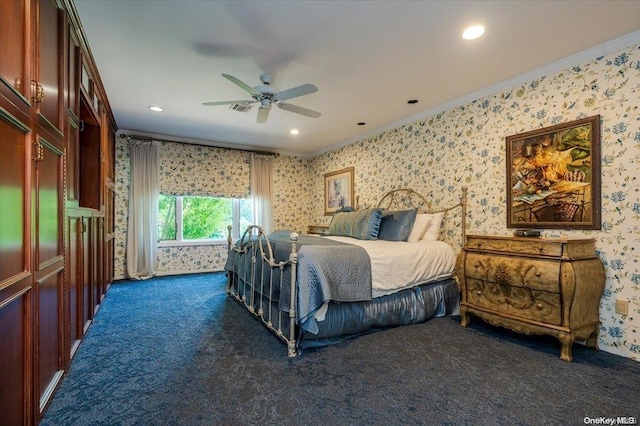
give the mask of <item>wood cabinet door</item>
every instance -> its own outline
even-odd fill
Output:
[[[64,272],[65,260],[63,248],[63,170],[64,164],[62,147],[38,136],[37,151],[33,168],[32,187],[32,209],[34,222],[34,285],[36,292],[36,352],[37,396],[39,400],[39,414],[43,411],[58,383],[62,377],[66,355],[64,349]]]
[[[11,1],[0,1],[0,16],[2,16],[2,23],[0,27],[0,52],[2,52],[2,59],[0,63],[0,94],[18,108],[28,113],[31,106],[31,73],[32,53],[31,49],[32,41],[32,2],[28,0],[15,0]]]
[[[73,215],[68,213],[66,227],[67,231],[66,238],[66,266],[65,271],[66,287],[68,294],[68,329],[67,338],[69,343],[67,350],[69,354],[69,359],[73,357],[82,338],[84,326],[81,313],[82,309],[82,285],[83,281],[82,276],[83,271],[82,264],[82,252],[83,248],[82,239],[82,217]]]
[[[18,115],[13,115],[5,110],[0,110],[0,144],[2,151],[0,158],[0,376],[0,423],[21,425],[33,423],[33,413],[30,409],[33,396],[32,384],[33,380],[33,323],[34,299],[31,236],[31,225],[29,183],[31,164],[31,131]]]
[[[35,103],[37,107],[39,125],[51,132],[62,137],[63,133],[63,121],[62,112],[64,92],[62,82],[63,68],[61,64],[65,57],[64,53],[63,32],[63,12],[58,7],[57,2],[48,0],[40,0],[37,4],[38,8],[36,28],[36,70],[34,79],[37,83],[35,98]]]

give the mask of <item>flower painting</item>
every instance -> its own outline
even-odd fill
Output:
[[[568,123],[507,137],[507,227],[515,228],[600,229],[600,116],[593,116]]]

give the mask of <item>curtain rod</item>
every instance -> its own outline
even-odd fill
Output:
[[[227,147],[210,145],[201,144],[189,142],[184,142],[159,138],[144,136],[124,134],[120,134],[119,138],[125,138],[125,137],[129,140],[134,139],[150,141],[154,141],[176,143],[181,143],[185,144],[203,146],[213,148],[224,149],[228,150],[245,152],[252,153],[260,155],[279,156],[281,154],[275,152],[254,150],[238,148]]]

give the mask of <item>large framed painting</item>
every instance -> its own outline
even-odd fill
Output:
[[[329,216],[345,206],[353,206],[354,196],[354,168],[351,167],[329,173],[324,175],[324,214]]]
[[[600,115],[506,137],[507,162],[507,228],[601,229],[600,195]]]

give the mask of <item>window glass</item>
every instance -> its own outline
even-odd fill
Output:
[[[242,236],[247,227],[253,224],[252,221],[251,202],[247,199],[239,199],[240,213],[239,224],[238,228],[239,236]],[[236,228],[235,225],[234,223],[234,228]]]
[[[227,237],[227,226],[233,222],[232,217],[232,199],[186,196],[182,198],[182,208],[183,240],[212,239],[223,239]]]
[[[158,240],[168,242],[172,241],[223,240],[228,236],[228,225],[232,225],[234,232],[233,238],[238,238],[251,223],[251,205],[248,199],[237,199],[194,196],[176,196],[160,194],[158,209]]]
[[[176,240],[176,197],[160,194],[159,200],[158,223],[158,239],[161,241],[172,240]]]

